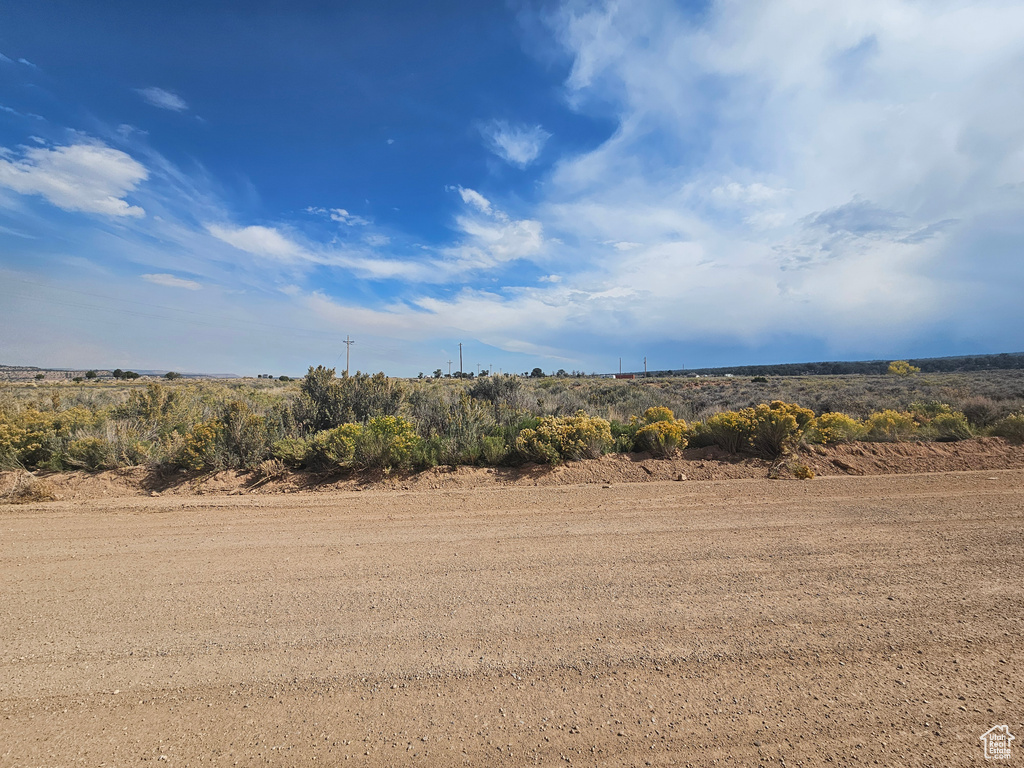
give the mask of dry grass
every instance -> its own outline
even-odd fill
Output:
[[[13,504],[24,504],[46,502],[55,500],[56,496],[52,486],[48,481],[36,477],[30,473],[24,472],[18,476],[12,488],[0,497],[4,503]]]

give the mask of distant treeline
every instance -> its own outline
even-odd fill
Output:
[[[695,375],[784,376],[813,375],[847,375],[851,374],[882,375],[887,373],[891,360],[877,360],[873,361],[818,362],[687,369],[674,371],[650,372],[650,376]],[[986,370],[1024,370],[1024,353],[1001,353],[998,354],[932,358],[906,360],[912,365],[920,368],[923,373],[967,372]]]

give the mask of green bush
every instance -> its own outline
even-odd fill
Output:
[[[544,417],[539,419],[535,429],[524,429],[516,436],[515,449],[524,459],[545,463],[556,463],[562,460],[578,460],[588,458],[596,458],[611,446],[613,442],[609,422],[603,419],[591,417],[582,412],[570,417]]]
[[[1024,443],[1024,412],[1009,415],[995,422],[991,428],[991,434],[1003,437],[1015,443]]]
[[[623,423],[616,420],[610,421],[610,429],[612,436],[613,442],[611,450],[618,453],[632,453],[635,449],[635,437],[640,427],[639,422],[633,420],[628,423]]]
[[[344,375],[339,379],[335,377],[335,369],[318,366],[310,369],[300,384],[300,395],[295,405],[296,418],[306,429],[316,432],[335,427],[344,423],[364,423],[373,417],[397,414],[404,397],[404,391],[400,384],[381,373],[370,375],[357,372],[354,376]]]
[[[931,420],[929,428],[933,435],[935,440],[942,442],[951,442],[969,439],[973,436],[966,416],[958,412],[951,413],[940,413]]]
[[[89,437],[72,441],[68,445],[65,462],[72,466],[95,470],[113,468],[117,463],[110,460],[109,453],[110,444],[105,440],[95,437]]]
[[[410,465],[414,451],[420,440],[413,425],[405,418],[394,416],[379,416],[369,420],[359,435],[356,442],[356,462],[362,467],[388,469]]]
[[[273,443],[272,456],[291,468],[300,468],[305,467],[310,458],[311,452],[310,441],[302,438],[284,438]]]
[[[462,388],[453,389],[447,388],[422,389],[409,396],[409,404],[413,422],[417,425],[419,434],[430,443],[429,456],[425,453],[422,459],[431,462],[426,466],[432,466],[440,463],[452,465],[477,463],[482,455],[482,440],[495,426],[490,407],[479,400],[470,397]]]
[[[498,435],[484,436],[481,440],[481,448],[484,461],[488,464],[494,466],[500,465],[505,462],[509,451],[508,444],[502,436]]]
[[[265,419],[257,415],[247,403],[237,400],[227,404],[221,423],[227,461],[229,466],[240,466],[247,469],[255,469],[269,456],[271,448]]]
[[[364,430],[361,425],[349,423],[341,425],[332,429],[320,431],[314,435],[309,444],[308,459],[315,465],[322,468],[337,467],[348,467],[353,465],[355,459],[357,446]]]

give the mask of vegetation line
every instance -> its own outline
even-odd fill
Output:
[[[302,380],[195,381],[170,377],[164,383],[128,378],[115,382],[93,379],[77,384],[4,384],[0,390],[0,469],[104,469],[145,464],[200,470],[240,468],[270,476],[287,468],[426,468],[438,465],[512,465],[530,462],[552,463],[593,458],[608,452],[643,452],[666,457],[686,447],[717,446],[725,451],[777,459],[801,444],[829,444],[853,441],[961,440],[977,435],[997,435],[1024,443],[1024,370],[921,375],[905,361],[879,376],[616,380],[497,375],[468,379],[425,379],[409,382],[361,373],[336,377],[334,368],[312,367]]]

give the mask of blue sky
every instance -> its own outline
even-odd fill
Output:
[[[785,0],[673,3],[273,2],[233,3],[39,2],[5,3],[0,25],[0,363],[295,375],[313,363],[344,367],[344,337],[353,337],[352,368],[405,376],[447,367],[463,343],[465,369],[608,371],[680,367],[829,359],[894,358],[1024,350],[1024,7],[1019,3],[884,0],[844,3]]]

